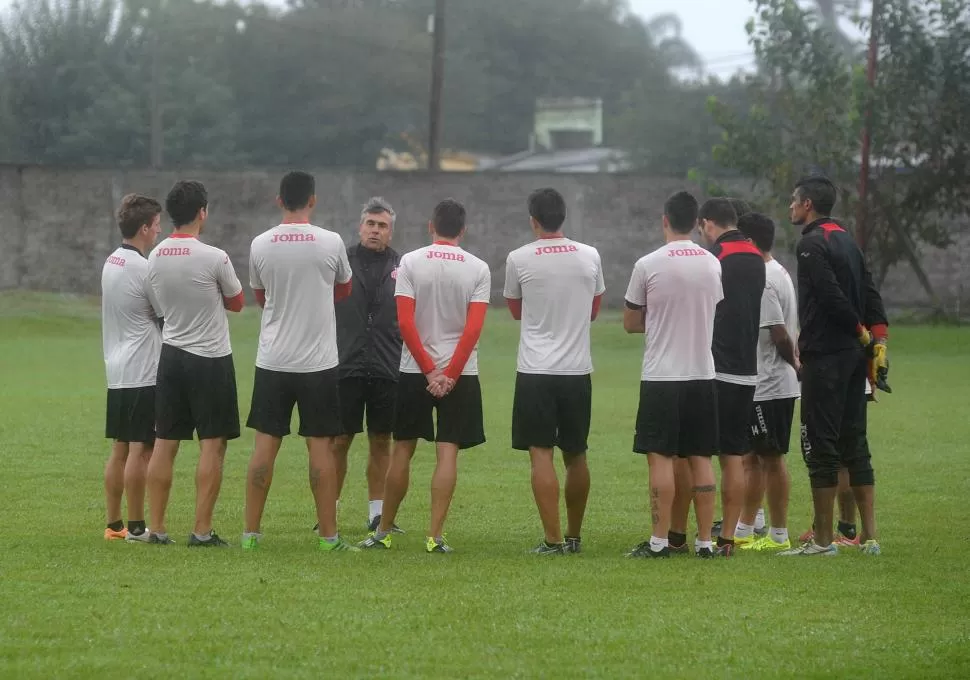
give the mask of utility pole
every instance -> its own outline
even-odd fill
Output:
[[[444,69],[445,13],[446,0],[435,0],[432,31],[433,37],[432,74],[429,114],[428,170],[433,172],[440,170],[440,156],[441,110]]]
[[[163,136],[160,91],[160,76],[159,39],[160,17],[156,16],[153,19],[151,46],[150,104],[151,108],[150,129],[150,151],[152,168],[157,170],[162,167],[163,159]]]
[[[861,149],[861,166],[859,182],[859,198],[856,235],[859,246],[864,253],[867,248],[869,237],[869,215],[868,204],[870,169],[872,119],[871,103],[867,101],[864,116]],[[878,63],[879,23],[881,0],[873,0],[870,27],[871,32],[868,51],[867,78],[868,85],[867,94],[871,97],[875,87],[876,75]]]

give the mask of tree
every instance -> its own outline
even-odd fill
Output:
[[[780,216],[797,176],[813,171],[823,171],[840,186],[843,214],[854,214],[861,124],[868,106],[872,111],[874,169],[870,177],[871,192],[868,209],[877,227],[864,245],[881,281],[891,266],[905,260],[912,264],[932,300],[936,297],[919,263],[918,250],[923,245],[946,247],[952,233],[945,227],[955,215],[970,214],[970,190],[965,179],[970,168],[970,96],[970,0],[927,0],[923,3],[885,2],[879,18],[881,41],[878,76],[873,89],[868,89],[862,68],[835,47],[833,33],[792,0],[755,0],[758,16],[747,27],[761,70],[745,82],[754,103],[746,112],[716,99],[709,104],[714,118],[723,131],[725,141],[714,150],[718,163],[753,179]]]

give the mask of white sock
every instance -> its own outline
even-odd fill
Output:
[[[756,530],[760,530],[764,529],[766,525],[765,518],[765,513],[763,508],[759,508],[755,518],[754,527]]]
[[[705,548],[713,550],[713,542],[709,540],[707,541],[702,541],[699,539],[695,539],[695,552]]]
[[[198,534],[193,532],[193,536],[200,541],[210,541],[212,532],[211,530],[205,534]]]
[[[769,533],[773,541],[780,544],[785,542],[789,540],[789,537],[787,528],[779,528],[771,527]]]
[[[748,538],[752,536],[754,531],[754,525],[746,524],[739,521],[737,525],[734,538],[736,539],[741,538]]]
[[[257,539],[261,538],[262,534],[259,532],[244,532],[243,535],[243,539],[245,539],[251,537],[256,537]]]
[[[652,552],[659,552],[665,548],[667,548],[669,543],[666,537],[662,538],[658,538],[654,536],[651,536],[650,541],[650,547]]]
[[[323,537],[324,540],[328,543],[332,544],[337,542],[338,538],[338,536],[335,536],[331,537]]]
[[[373,521],[375,517],[382,514],[383,502],[382,500],[369,500],[369,521]]]

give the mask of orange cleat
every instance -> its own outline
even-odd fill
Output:
[[[127,529],[123,527],[120,531],[116,531],[106,527],[104,534],[104,539],[109,541],[114,540],[124,540],[127,536]]]

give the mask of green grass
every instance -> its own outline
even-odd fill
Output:
[[[192,552],[184,548],[193,506],[194,445],[182,448],[168,523],[179,544],[168,549],[103,542],[102,468],[109,447],[103,436],[104,387],[96,300],[20,293],[0,295],[0,458],[3,463],[0,571],[0,677],[168,678],[173,677],[691,677],[704,672],[719,677],[967,677],[970,672],[970,580],[967,570],[970,475],[966,396],[970,379],[970,330],[955,328],[893,328],[891,347],[893,395],[884,395],[870,413],[883,556],[874,560],[846,552],[833,559],[800,561],[745,553],[730,562],[674,558],[661,563],[626,560],[621,554],[645,536],[648,522],[646,463],[630,452],[642,339],[624,335],[615,317],[607,316],[594,327],[594,415],[590,454],[593,482],[582,555],[550,560],[524,554],[541,536],[530,490],[527,457],[510,449],[509,432],[517,327],[498,309],[489,317],[480,350],[488,443],[464,454],[447,533],[458,554],[429,557],[421,547],[427,520],[432,447],[421,443],[399,523],[410,531],[389,553],[323,555],[316,550],[303,444],[294,437],[285,441],[267,508],[261,552],[239,551],[246,465],[251,448],[251,432],[230,445],[215,525],[234,549]],[[251,309],[231,321],[243,416],[248,412],[258,316]],[[340,515],[344,534],[358,540],[366,517],[363,447],[355,446]],[[790,529],[798,533],[810,523],[806,475],[799,455],[789,456],[794,483]]]

